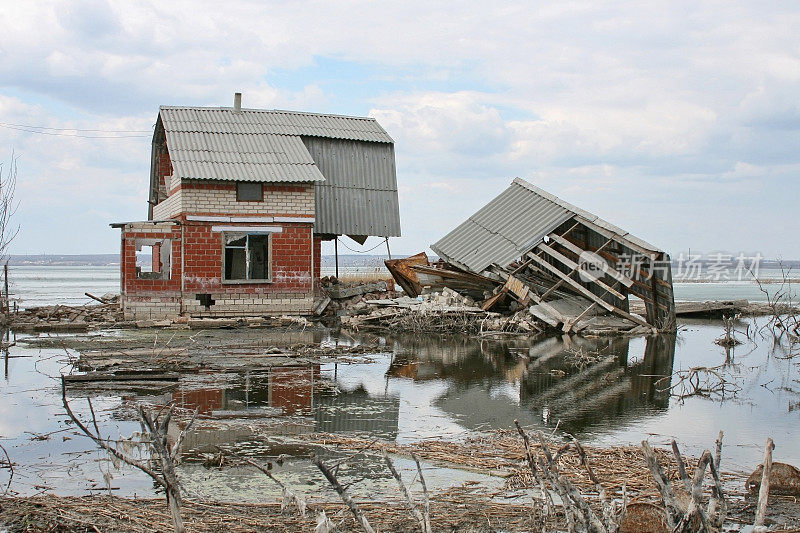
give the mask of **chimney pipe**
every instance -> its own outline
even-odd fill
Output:
[[[234,104],[233,111],[237,113],[241,112],[241,101],[242,95],[240,92],[236,92],[234,96]]]

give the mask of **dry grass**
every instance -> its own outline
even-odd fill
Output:
[[[128,499],[104,496],[70,497],[48,496],[0,500],[0,523],[5,523],[10,531],[73,531],[77,532],[110,531],[137,533],[166,533],[172,531],[172,523],[163,499]],[[359,531],[350,513],[341,503],[319,503],[310,505],[308,514],[304,519],[293,511],[282,512],[279,503],[254,504],[207,502],[185,500],[182,513],[187,531],[208,531],[232,533],[255,531],[313,532],[316,523],[316,513],[322,510],[339,526],[340,531]],[[513,531],[541,529],[542,520],[528,506],[510,505],[490,501],[485,495],[473,494],[467,487],[440,493],[431,503],[432,526],[435,531],[493,531],[497,528]],[[404,504],[380,502],[357,502],[371,524],[380,531],[417,531],[417,526]]]

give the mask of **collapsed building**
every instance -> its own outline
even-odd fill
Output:
[[[398,260],[387,261],[387,266],[398,284],[411,296],[417,296],[427,287],[433,289],[447,287],[480,300],[482,309],[490,310],[509,304],[515,309],[526,308],[540,321],[566,332],[577,331],[591,322],[636,326],[640,329],[666,331],[675,330],[675,313],[670,258],[665,252],[591,213],[570,204],[517,177],[507,189],[430,247],[441,259],[432,265],[424,253]],[[631,298],[641,300],[644,307],[643,317],[630,311]]]
[[[230,108],[162,106],[159,110],[152,142],[148,221],[112,223],[121,230],[121,304],[125,319],[151,319],[184,315],[202,317],[280,314],[311,314],[320,271],[322,241],[346,235],[361,243],[369,236],[390,237],[401,236],[393,140],[374,118],[243,108],[239,92]],[[137,252],[152,255],[151,267],[137,263]]]

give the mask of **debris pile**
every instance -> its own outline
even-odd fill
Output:
[[[406,296],[398,298],[392,298],[364,301],[358,311],[366,308],[367,313],[356,313],[341,317],[342,326],[353,329],[388,329],[415,332],[462,333],[484,335],[503,333],[539,333],[543,331],[536,323],[534,318],[525,310],[506,316],[499,313],[485,311],[471,298],[446,287],[442,291],[423,294],[413,298]]]
[[[107,294],[99,298],[88,295],[101,303],[79,306],[59,305],[35,307],[21,310],[9,317],[15,331],[22,332],[75,332],[86,331],[91,328],[102,327],[112,325],[123,320],[122,313],[119,303],[119,295]]]
[[[321,296],[317,298],[314,304],[314,315],[322,317],[337,317],[370,312],[366,301],[380,300],[395,297],[394,285],[381,280],[366,282],[343,282],[334,276],[321,278]]]

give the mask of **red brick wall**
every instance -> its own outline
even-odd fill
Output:
[[[314,245],[313,256],[313,269],[314,277],[317,279],[321,278],[321,253],[322,239],[315,236],[313,244]]]
[[[185,293],[201,293],[218,292],[263,294],[278,293],[308,293],[311,289],[311,270],[312,224],[286,223],[273,225],[283,227],[283,232],[272,234],[272,267],[273,283],[231,284],[222,284],[223,252],[222,232],[212,232],[212,223],[202,222],[186,222],[184,227],[185,273]],[[225,224],[245,226],[249,224]]]
[[[159,187],[166,189],[165,177],[172,175],[173,171],[169,154],[165,145],[164,147],[164,151],[159,154],[157,168],[157,173],[159,180]]]
[[[123,293],[132,295],[137,292],[160,291],[175,291],[180,289],[180,269],[181,261],[180,238],[180,227],[176,225],[171,234],[166,234],[159,232],[123,232],[122,239],[122,247],[121,270]],[[140,279],[136,277],[136,258],[135,243],[136,239],[172,239],[171,276],[169,280]]]

